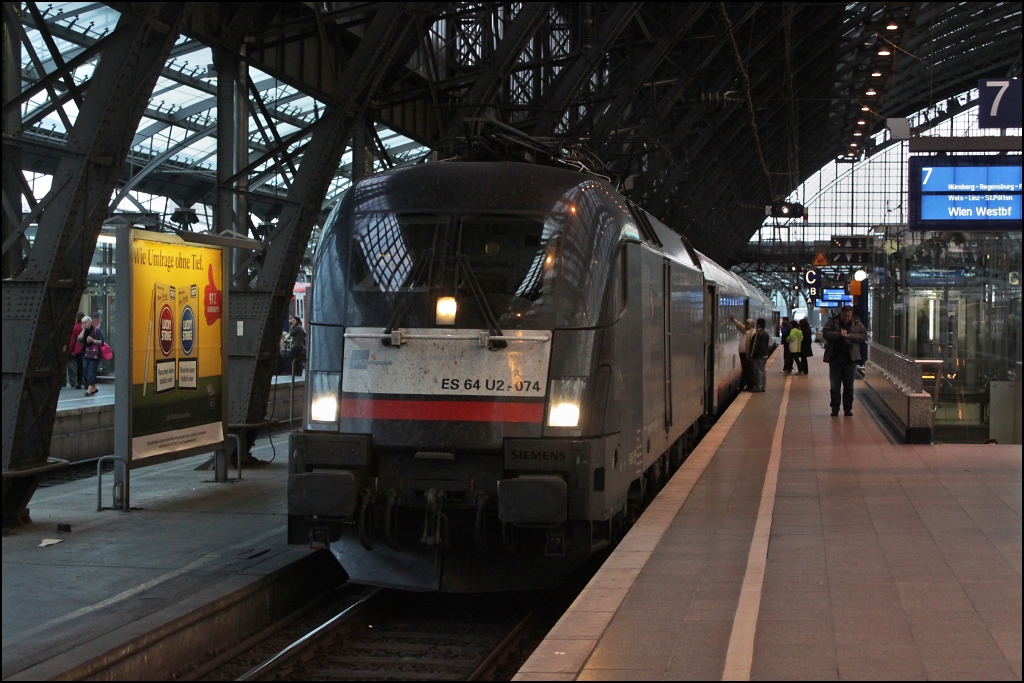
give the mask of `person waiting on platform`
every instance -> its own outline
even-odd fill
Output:
[[[766,374],[765,365],[770,352],[770,338],[765,328],[766,322],[764,318],[757,318],[756,329],[750,343],[749,352],[754,385],[749,391],[759,393],[766,391]]]
[[[738,353],[740,357],[741,367],[741,377],[740,390],[749,390],[754,387],[748,355],[749,344],[754,332],[755,327],[753,319],[747,319],[745,323],[742,323],[729,313],[729,319],[742,334],[738,344]]]
[[[832,416],[837,416],[841,403],[846,416],[852,416],[855,376],[857,365],[861,358],[861,343],[866,341],[867,335],[866,329],[859,319],[853,315],[853,306],[842,306],[841,312],[826,323],[822,334],[826,343],[823,361],[830,365],[830,403]]]
[[[81,319],[82,331],[78,337],[82,348],[84,374],[85,378],[84,383],[87,387],[84,395],[91,396],[97,393],[96,380],[98,368],[101,356],[101,348],[104,343],[104,337],[102,331],[93,324],[93,319],[87,315]]]
[[[68,384],[77,390],[83,389],[84,376],[83,353],[84,349],[79,339],[82,329],[82,321],[85,316],[83,312],[78,312],[75,319],[76,321],[67,347],[69,354],[67,362],[67,368]]]
[[[299,373],[303,372],[303,362],[306,356],[305,350],[306,344],[306,333],[302,326],[302,320],[294,315],[289,317],[290,325],[289,331],[285,339],[285,348],[280,355],[279,374],[289,374],[293,372]],[[292,366],[295,360],[299,361]]]
[[[795,323],[791,323],[789,318],[782,318],[782,325],[780,333],[780,339],[782,343],[784,363],[783,367],[780,371],[780,373],[788,374],[792,372],[793,366],[793,355],[787,342],[790,333]]]
[[[799,369],[804,375],[808,375],[808,358],[813,356],[812,344],[813,338],[812,330],[807,318],[802,318],[799,323],[803,336],[800,355],[798,359],[798,365]]]
[[[802,359],[802,349],[803,333],[798,323],[794,321],[791,325],[789,334],[783,341],[790,354],[792,361],[797,366],[796,374],[800,375],[803,371],[801,363]]]

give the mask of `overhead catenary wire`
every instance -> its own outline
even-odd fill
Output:
[[[735,35],[732,22],[729,16],[725,3],[719,3],[721,12],[735,57],[738,69],[743,79],[744,87],[744,92],[750,115],[750,123],[755,141],[755,145],[759,160],[766,177],[769,187],[769,194],[774,198],[775,194],[772,174],[768,167],[761,144],[752,97],[752,89],[749,74],[744,66],[743,61]]]

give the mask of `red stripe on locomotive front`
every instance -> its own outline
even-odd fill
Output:
[[[539,423],[543,421],[544,403],[498,402],[486,401],[407,400],[342,398],[340,414],[342,418],[355,419],[490,422],[521,423]]]

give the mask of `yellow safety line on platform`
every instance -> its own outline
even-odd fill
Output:
[[[777,486],[779,468],[792,376],[787,376],[779,413],[774,433],[770,457],[765,477],[760,504],[745,575],[731,633],[722,681],[748,681],[750,677],[757,624],[762,595]]]

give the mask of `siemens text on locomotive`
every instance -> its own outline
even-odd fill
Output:
[[[614,543],[649,492],[667,476],[685,434],[706,415],[716,413],[738,388],[737,332],[727,318],[771,317],[771,302],[754,288],[689,247],[680,236],[623,198],[602,178],[556,168],[511,162],[440,162],[375,175],[356,184],[330,215],[317,250],[308,313],[307,417],[305,428],[291,435],[288,492],[288,541],[330,548],[353,581],[415,590],[480,591],[551,586],[597,551]]]

